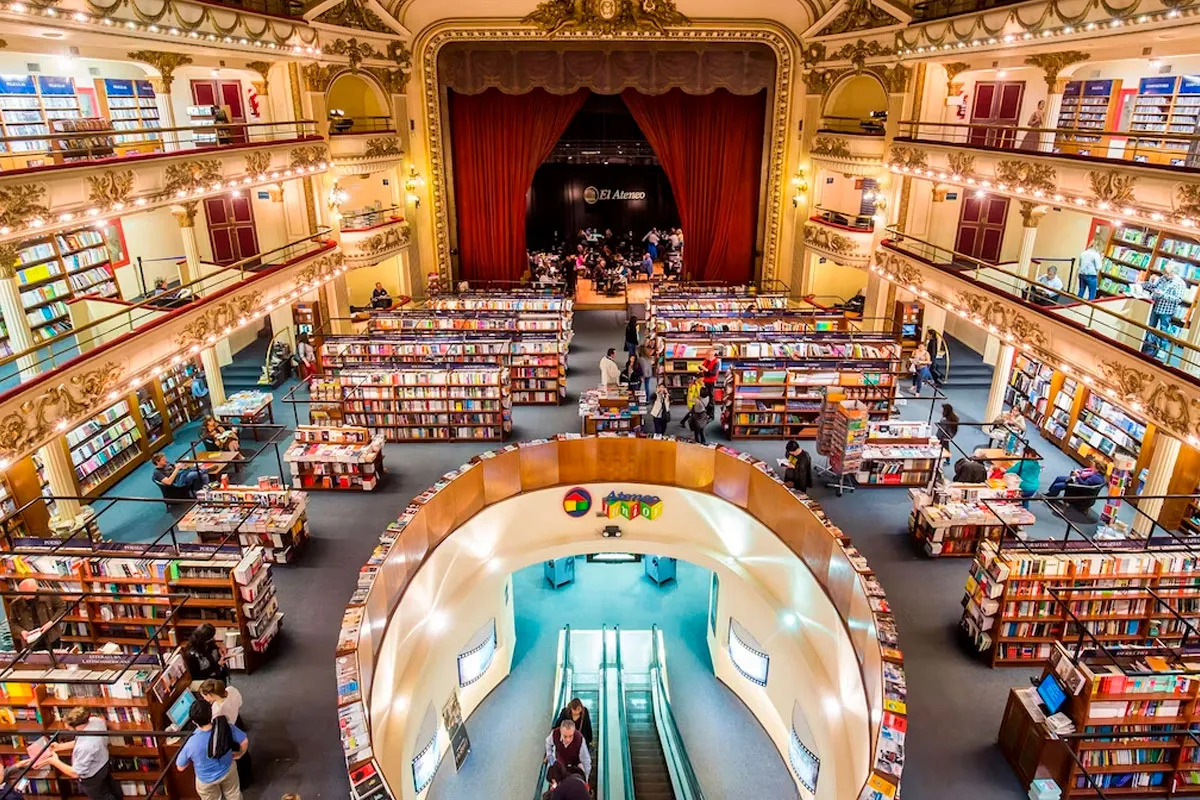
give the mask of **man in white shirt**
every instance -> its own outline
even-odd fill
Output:
[[[600,385],[603,387],[616,386],[620,383],[620,368],[615,359],[615,348],[609,348],[605,356],[601,359],[600,364],[601,378]]]
[[[1099,242],[1093,240],[1080,255],[1078,275],[1079,283],[1079,296],[1084,299],[1096,300],[1098,294],[1098,277],[1101,270],[1102,259],[1100,253],[1101,246]]]
[[[1047,304],[1057,303],[1059,299],[1058,291],[1063,289],[1063,281],[1058,277],[1056,266],[1050,265],[1044,274],[1037,278],[1038,287],[1036,287],[1030,298],[1034,303]]]

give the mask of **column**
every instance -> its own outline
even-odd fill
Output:
[[[214,347],[205,347],[200,350],[201,362],[209,390],[211,405],[216,406],[225,402],[226,398],[218,357]]]
[[[197,202],[191,202],[169,208],[179,225],[185,258],[185,262],[179,266],[180,282],[185,285],[203,277],[197,238],[194,225],[197,206]],[[146,287],[147,291],[152,287]]]
[[[37,451],[43,465],[43,471],[48,483],[49,490],[55,497],[70,497],[78,494],[73,467],[59,441],[55,440],[42,447]],[[70,519],[80,514],[80,504],[77,500],[56,500],[57,508],[57,516],[61,519]]]
[[[165,80],[161,77],[156,78],[152,77],[148,79],[155,94],[155,98],[160,117],[165,123],[164,127],[172,128],[177,127],[173,107],[169,80]],[[179,133],[163,136],[166,151],[179,149]]]
[[[350,318],[350,307],[347,283],[345,273],[327,282],[324,286],[324,295],[327,318],[331,320],[330,331],[336,334],[350,334],[354,332]]]
[[[279,341],[286,342],[294,353],[296,344],[292,308],[289,303],[276,308],[269,314],[273,335],[272,342]]]
[[[1048,94],[1043,111],[1043,120],[1042,127],[1053,128],[1057,127],[1066,85],[1069,80],[1057,77],[1052,81],[1047,79]],[[1048,131],[1039,135],[1039,150],[1044,153],[1053,153],[1055,134]]]
[[[1020,213],[1023,221],[1021,242],[1019,251],[1017,272],[1031,280],[1036,278],[1036,271],[1033,266],[1032,261],[1036,238],[1038,225],[1048,210],[1046,206],[1036,205],[1027,201],[1020,201]],[[1016,287],[1018,291],[1024,287]]]
[[[1144,489],[1138,494],[1149,497],[1167,494],[1182,443],[1179,439],[1169,436],[1160,430],[1155,434],[1153,451],[1148,466],[1148,473]],[[1153,527],[1152,521],[1157,522],[1163,506],[1163,499],[1139,499],[1137,506],[1138,510],[1133,525],[1134,532],[1144,537],[1150,535]]]
[[[30,351],[36,343],[23,306],[21,302],[18,282],[11,264],[15,261],[14,257],[7,259],[6,265],[0,268],[0,312],[7,327],[10,346],[15,354]],[[40,371],[35,354],[29,353],[18,358],[19,378],[23,382],[37,375]]]
[[[868,276],[865,297],[863,326],[865,330],[879,331],[888,330],[888,320],[892,319],[895,299],[895,288],[893,284],[875,272],[868,272]]]
[[[993,377],[982,421],[988,423],[999,417],[1003,410],[1005,391],[1011,376],[1015,353],[1015,346],[1001,343],[994,369]]]

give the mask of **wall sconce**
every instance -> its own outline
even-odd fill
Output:
[[[798,207],[806,201],[806,194],[809,189],[809,185],[803,169],[798,169],[796,174],[792,177],[792,184],[794,188],[794,193],[792,198],[793,208]]]
[[[407,193],[407,200],[417,208],[420,206],[420,199],[416,192],[418,188],[424,186],[424,180],[417,170],[415,164],[410,164],[409,173],[409,177],[405,182],[404,187]]]
[[[337,210],[340,205],[347,202],[350,198],[348,192],[335,183],[330,192],[328,201],[331,209]]]

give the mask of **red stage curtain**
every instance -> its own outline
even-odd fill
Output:
[[[491,89],[475,95],[451,93],[449,108],[455,190],[460,276],[466,280],[517,280],[527,267],[525,226],[527,194],[537,167],[545,160],[588,95],[587,89],[568,95],[555,95],[539,89],[515,96]]]
[[[707,94],[691,95],[677,89],[652,97],[627,88],[621,96],[650,143],[668,177],[678,207],[685,238],[685,269],[692,280],[721,281],[733,284],[748,283],[752,280],[765,114],[765,92],[741,97],[722,89]]]

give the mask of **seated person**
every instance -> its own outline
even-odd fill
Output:
[[[209,471],[196,467],[187,467],[169,462],[165,454],[160,452],[153,456],[152,461],[154,468],[152,476],[155,483],[162,487],[172,487],[185,489],[192,494],[204,488],[210,481]],[[215,465],[218,470],[220,465]]]
[[[988,476],[988,471],[986,466],[981,462],[972,460],[971,458],[964,457],[955,462],[953,478],[954,482],[971,483],[985,483]]]
[[[232,428],[227,428],[219,423],[214,417],[209,416],[203,420],[200,432],[201,440],[208,452],[225,451],[240,452],[240,445],[237,431]]]
[[[1056,497],[1064,491],[1069,483],[1089,487],[1099,487],[1105,485],[1107,480],[1104,474],[1094,467],[1087,467],[1071,471],[1068,475],[1055,477],[1046,494],[1051,497]]]
[[[1033,302],[1040,304],[1053,304],[1059,301],[1059,291],[1063,289],[1063,281],[1058,277],[1056,266],[1050,265],[1044,274],[1037,278],[1038,286],[1032,289],[1029,299]]]
[[[385,309],[390,308],[392,304],[392,300],[389,293],[383,286],[381,282],[377,282],[371,296],[371,307],[374,309]]]

